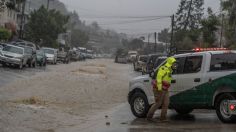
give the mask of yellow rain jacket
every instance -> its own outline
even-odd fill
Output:
[[[171,83],[172,78],[171,76],[173,71],[171,67],[172,67],[172,66],[176,61],[176,59],[172,57],[168,57],[170,58],[167,58],[167,60],[166,64],[160,67],[157,74],[157,85],[158,91],[162,91],[163,90],[162,86],[163,88],[162,84],[163,86],[163,81],[168,82],[170,85]]]

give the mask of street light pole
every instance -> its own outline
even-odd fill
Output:
[[[25,18],[25,12],[26,0],[23,1],[21,16],[20,30],[19,35],[19,36],[22,40],[23,36],[23,28],[25,20],[24,16]]]
[[[173,39],[174,35],[174,15],[172,15],[171,20],[171,41],[169,49],[169,56],[174,55],[172,54],[176,54],[172,52],[175,52],[173,51],[174,49],[176,53],[176,45],[175,47]]]

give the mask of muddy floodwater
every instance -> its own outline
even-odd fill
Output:
[[[0,89],[1,94],[0,99],[1,104],[0,111],[0,131],[3,132],[35,132],[33,131],[52,132],[57,131],[75,126],[79,126],[85,124],[93,119],[93,117],[107,110],[123,103],[127,102],[128,86],[128,82],[133,76],[133,72],[130,65],[116,64],[112,60],[106,59],[99,59],[95,60],[90,60],[86,62],[77,62],[65,65],[48,66],[47,70],[28,76],[27,73],[24,78],[14,79]]]
[[[207,131],[214,132],[235,132],[236,128],[235,124],[225,124],[219,121],[214,110],[196,110],[188,115],[182,116],[177,114],[172,110],[168,110],[169,123],[157,123],[149,122],[144,119],[138,119],[134,117],[127,102],[127,97],[129,84],[129,80],[142,74],[138,72],[134,72],[131,64],[117,64],[109,59],[96,59],[83,62],[75,62],[68,65],[61,64],[59,65],[50,65],[45,68],[28,69],[20,70],[0,67],[0,123],[0,132],[158,132],[193,132],[203,132]],[[161,111],[157,111],[155,117],[158,120]]]

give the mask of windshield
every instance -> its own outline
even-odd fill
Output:
[[[140,61],[145,62],[147,62],[148,57],[146,56],[140,56]]]
[[[44,51],[42,50],[37,50],[36,53],[38,56],[44,56]]]
[[[19,48],[11,46],[6,46],[3,48],[3,52],[4,51],[10,52],[18,54],[23,54],[23,49],[21,48]]]
[[[25,47],[25,52],[26,54],[30,54],[30,56],[33,52],[33,49],[28,47]]]
[[[45,53],[50,54],[54,54],[55,51],[51,49],[42,49]]]

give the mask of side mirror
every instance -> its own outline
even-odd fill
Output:
[[[155,71],[153,71],[149,73],[149,77],[154,78],[155,73],[153,72]]]

